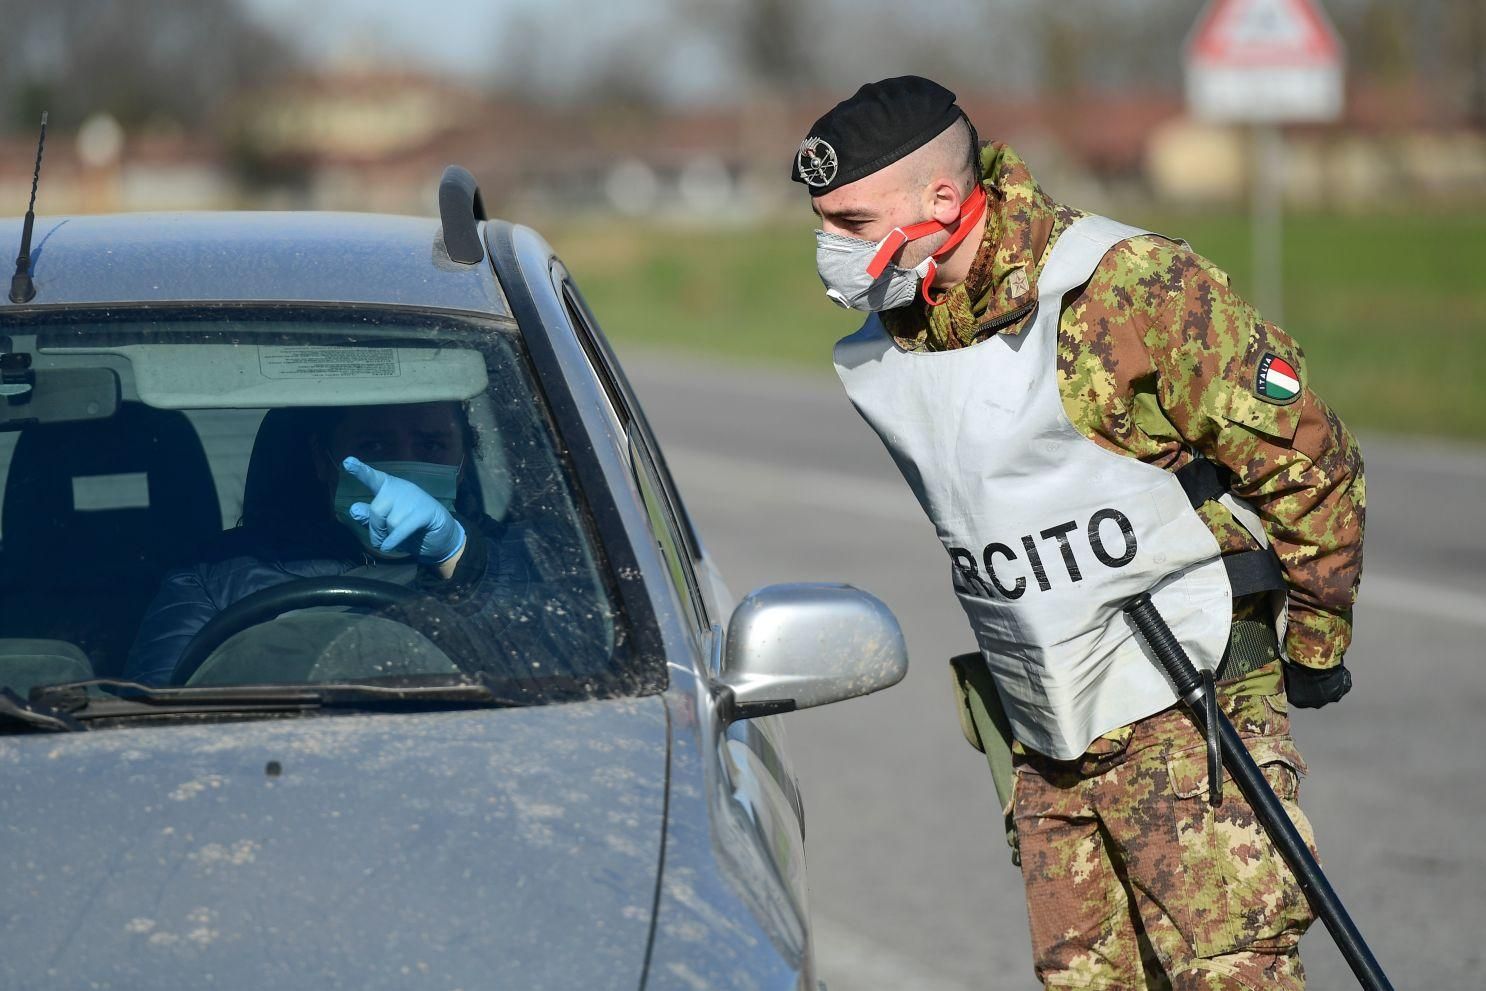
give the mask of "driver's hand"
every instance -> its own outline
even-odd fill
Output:
[[[438,501],[414,483],[371,467],[352,456],[342,462],[344,470],[367,487],[373,495],[372,502],[355,502],[349,508],[350,517],[368,527],[373,547],[386,552],[396,551],[406,542],[408,551],[422,564],[436,566],[451,560],[463,549],[466,537],[464,528]]]

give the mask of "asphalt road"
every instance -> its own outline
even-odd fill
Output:
[[[823,976],[834,991],[931,991],[1034,988],[1020,875],[1011,864],[984,759],[962,741],[953,707],[946,658],[974,646],[963,614],[950,592],[945,559],[937,539],[876,439],[850,408],[832,376],[805,377],[660,360],[640,353],[623,357],[705,540],[737,595],[769,582],[804,580],[848,581],[884,598],[902,622],[913,659],[905,683],[878,695],[785,717],[806,802],[812,906]],[[1482,933],[1486,910],[1486,843],[1478,816],[1486,815],[1486,529],[1480,519],[1486,482],[1486,449],[1363,439],[1369,491],[1366,567],[1349,664],[1355,672],[1355,691],[1340,705],[1296,715],[1293,731],[1312,769],[1302,791],[1328,875],[1397,988],[1474,989],[1486,987]],[[1357,986],[1319,923],[1302,943],[1312,989]]]

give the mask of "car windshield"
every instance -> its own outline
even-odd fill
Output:
[[[325,685],[414,686],[480,684],[497,696],[537,701],[646,692],[662,677],[636,657],[599,540],[577,491],[512,321],[389,309],[218,307],[8,316],[0,325],[0,686],[24,699],[35,687],[93,679],[121,679],[153,686]],[[465,530],[463,549],[440,567],[453,542],[414,537],[384,554],[361,521],[374,496],[343,467],[348,456],[415,487],[424,511],[436,503]]]

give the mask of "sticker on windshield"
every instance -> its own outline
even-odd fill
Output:
[[[270,379],[327,379],[395,377],[400,374],[400,365],[396,349],[382,348],[306,346],[262,346],[258,349],[261,374]]]

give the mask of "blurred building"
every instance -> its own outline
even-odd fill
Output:
[[[743,221],[799,204],[787,176],[790,155],[812,120],[835,96],[757,97],[717,106],[675,108],[608,102],[555,106],[524,102],[436,75],[360,65],[289,76],[238,95],[213,136],[159,130],[129,133],[94,119],[76,133],[53,130],[47,149],[40,208],[51,213],[160,209],[299,208],[428,213],[442,166],[457,161],[477,174],[491,211],[513,215],[610,213],[643,218]],[[1224,205],[1242,200],[1249,181],[1244,131],[1192,122],[1174,94],[1126,90],[1042,96],[966,93],[961,100],[986,139],[1005,140],[1021,150],[1048,188],[1067,201],[1094,206],[1109,198],[1153,198],[1197,205]],[[1288,128],[1287,197],[1297,205],[1336,208],[1431,200],[1486,202],[1486,134],[1453,116],[1425,89],[1361,89],[1350,95],[1345,119],[1333,125]],[[34,154],[34,138],[18,133],[0,142],[0,215],[24,212]]]
[[[1349,209],[1417,203],[1486,202],[1486,133],[1452,113],[1428,92],[1416,86],[1407,88],[1353,88],[1349,94],[1344,118],[1335,124],[1286,127],[1284,188],[1287,201],[1300,207]],[[1249,135],[1241,128],[1214,126],[1176,114],[1147,132],[1143,166],[1153,197],[1190,204],[1230,203],[1243,198],[1250,179]]]
[[[222,209],[238,204],[240,191],[217,142],[178,133],[150,133],[128,136],[107,118],[91,119],[80,133],[86,135],[88,126],[112,128],[119,132],[116,147],[92,148],[76,134],[49,128],[37,209],[54,214],[124,211]],[[0,138],[0,215],[19,215],[25,211],[29,197],[36,151],[36,135]]]

